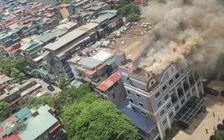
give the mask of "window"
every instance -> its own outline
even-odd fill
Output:
[[[158,107],[159,108],[162,104],[162,100],[160,100],[157,105]]]
[[[162,91],[164,92],[167,88],[166,84],[165,86],[162,87]]]
[[[169,97],[168,93],[166,96],[165,94],[164,100],[166,101]]]
[[[187,95],[187,98],[189,98],[191,94],[189,92]]]
[[[175,108],[176,112],[179,108],[179,105],[178,104]]]
[[[168,119],[164,119],[162,123],[164,124],[162,125],[166,124],[167,120]]]
[[[165,112],[164,109],[160,112],[160,116],[163,116]]]
[[[137,94],[135,95],[140,98],[141,98],[141,95]]]
[[[184,69],[181,69],[181,73],[184,73]]]
[[[133,107],[131,107],[133,111],[135,111],[137,110]]]
[[[133,102],[133,100],[131,98],[129,99],[132,104]]]
[[[154,81],[151,81],[151,85],[154,85]]]
[[[130,95],[131,94],[129,90],[127,90],[127,93]]]
[[[156,100],[160,95],[160,92],[157,92],[155,95]]]
[[[167,106],[167,110],[171,107],[171,103],[170,102]]]
[[[173,80],[172,78],[169,82],[169,85],[172,85],[173,81]]]
[[[141,111],[141,113],[142,115],[146,116],[146,113],[143,111]]]
[[[115,98],[115,94],[112,94],[113,98]]]
[[[179,74],[178,72],[175,76],[176,80],[177,79],[179,78]]]
[[[117,82],[113,85],[116,86],[118,85],[118,82]]]
[[[182,105],[185,101],[185,100],[184,98],[181,102]]]
[[[170,119],[173,115],[173,112],[172,111],[169,115]]]
[[[143,103],[139,103],[141,102],[137,103],[142,107],[144,107]]]

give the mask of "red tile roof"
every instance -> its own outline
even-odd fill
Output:
[[[142,4],[146,4],[148,2],[145,0],[135,0],[130,4],[138,5]]]
[[[19,98],[10,103],[10,106],[14,105],[16,103],[22,99],[24,97],[19,97]]]
[[[13,54],[19,50],[21,46],[22,45],[18,42],[19,43],[16,43],[9,47],[4,50]]]
[[[105,68],[105,64],[100,65],[98,68],[97,66],[97,70],[99,70],[103,68],[104,66]]]
[[[60,4],[62,5],[58,5],[57,8],[60,9],[65,8],[69,5],[65,4]]]
[[[9,118],[5,119],[10,122],[11,121],[13,121],[16,117],[16,115],[15,114],[11,115]]]
[[[45,14],[47,18],[50,18],[54,16],[56,14],[54,13],[47,13]]]
[[[20,135],[13,134],[11,135],[10,135],[4,138],[0,137],[0,140],[23,140],[18,136]]]
[[[0,133],[3,132],[3,129],[0,125]],[[1,137],[0,136],[0,138],[1,138]]]
[[[85,72],[85,73],[89,75],[93,75],[96,71],[97,73],[97,70],[93,70],[93,71],[87,69],[83,71]]]
[[[117,70],[116,72],[109,77],[103,82],[99,85],[98,84],[97,88],[102,91],[106,91],[108,89],[118,81],[119,81],[121,77],[119,71]]]
[[[3,84],[0,86],[0,90],[1,89],[7,86],[9,84]]]
[[[51,127],[53,128],[50,128],[49,133],[53,133],[56,129],[60,127],[62,125],[58,122]]]

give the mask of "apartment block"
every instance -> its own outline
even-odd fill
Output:
[[[68,60],[68,62],[73,73],[75,79],[82,81],[84,83],[86,83],[103,96],[103,98],[108,100],[118,105],[126,98],[126,94],[124,88],[118,68],[119,64],[125,61],[126,59],[124,53],[119,51],[107,48],[98,48],[90,47],[82,51],[82,56],[78,56],[78,55]]]
[[[97,33],[98,28],[98,24],[94,23],[89,23],[87,24],[79,27],[63,36],[56,41],[52,43],[48,44],[44,47],[45,53],[43,54],[48,65],[52,69],[55,74],[55,75],[59,75],[61,73],[65,74],[70,78],[74,77],[67,61],[69,59],[73,56],[80,53],[83,49],[87,47],[96,42],[98,38]]]
[[[131,62],[123,65],[119,67],[124,85],[127,95],[128,101],[125,102],[119,107],[122,112],[131,118],[133,124],[139,128],[139,134],[143,139],[147,140],[151,140],[164,139],[166,136],[166,130],[170,129],[172,125],[173,121],[177,121],[183,127],[187,128],[189,123],[196,114],[201,111],[204,106],[203,100],[199,98],[204,94],[203,87],[199,74],[194,71],[191,67],[181,68],[174,64],[171,65],[166,69],[162,72],[158,74],[154,74],[143,67],[134,67]]]

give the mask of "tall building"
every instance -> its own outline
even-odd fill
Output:
[[[183,127],[188,127],[189,123],[198,112],[202,111],[204,104],[202,99],[199,97],[204,94],[203,87],[199,74],[194,71],[191,67],[187,67],[184,69],[180,68],[175,64],[170,65],[167,69],[162,72],[158,74],[154,74],[150,72],[146,69],[142,67],[134,68],[132,64],[133,63],[129,62],[119,67],[119,68],[124,85],[127,95],[127,100],[120,105],[119,109],[131,119],[133,124],[139,128],[139,134],[143,139],[147,140],[151,140],[164,139],[166,136],[166,131],[171,127],[174,120],[178,122]]]

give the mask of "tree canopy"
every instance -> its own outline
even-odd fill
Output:
[[[67,88],[68,84],[68,82],[66,76],[62,74],[60,74],[58,78],[59,78],[58,81],[58,87],[62,89],[63,89]]]
[[[219,130],[216,136],[216,140],[224,140],[224,131],[221,131]]]
[[[122,8],[118,9],[120,10],[120,14],[125,17],[126,17],[130,14],[134,13],[138,15],[140,14],[140,10],[135,6],[131,4],[126,4],[128,5],[124,5]]]
[[[98,99],[98,95],[97,97],[96,94],[92,93],[90,93],[86,94],[83,98],[82,96],[81,102],[80,100],[75,101],[72,105],[68,106],[64,111],[62,115],[63,119],[63,123],[69,138],[71,139],[73,138],[76,131],[75,128],[76,124],[74,123],[79,115],[80,115],[81,111],[88,105],[97,99]]]
[[[38,98],[39,97],[27,96],[23,97],[25,98],[21,98],[23,99],[19,101],[19,108],[21,109],[25,107],[29,108],[36,107],[40,107],[42,105],[47,104],[51,106],[53,103],[52,104],[53,98],[53,96],[46,96]]]
[[[11,69],[11,74],[10,75],[12,79],[12,82],[16,83],[21,82],[24,78],[25,74],[24,73],[19,71],[18,69],[14,68]]]
[[[130,119],[126,116],[122,114],[120,110],[116,109],[118,108],[113,104],[107,101],[100,99],[98,99],[92,103],[88,105],[85,103],[80,103],[80,106],[76,115],[78,117],[72,117],[73,115],[70,114],[71,118],[74,121],[70,122],[71,127],[70,132],[74,135],[73,140],[78,140],[82,139],[89,140],[95,139],[100,140],[137,140],[139,139],[136,127],[132,125]],[[70,108],[67,108],[71,110],[69,111],[64,111],[67,112],[75,111],[74,110],[77,106],[76,104]],[[75,108],[71,109],[73,107]],[[66,120],[68,119],[67,117]]]
[[[0,64],[1,72],[6,74],[9,75],[11,74],[11,69],[14,68],[20,71],[20,72],[24,72],[26,68],[29,64],[29,62],[26,58],[22,56],[17,59],[13,59],[5,57],[1,55],[0,56]]]
[[[8,119],[6,118],[10,115],[10,111],[9,104],[4,101],[1,101],[0,104],[0,115],[1,113],[0,118],[0,122],[4,121],[6,119]]]
[[[135,13],[132,13],[127,16],[127,21],[130,22],[136,22],[140,20],[140,16],[139,15]]]

